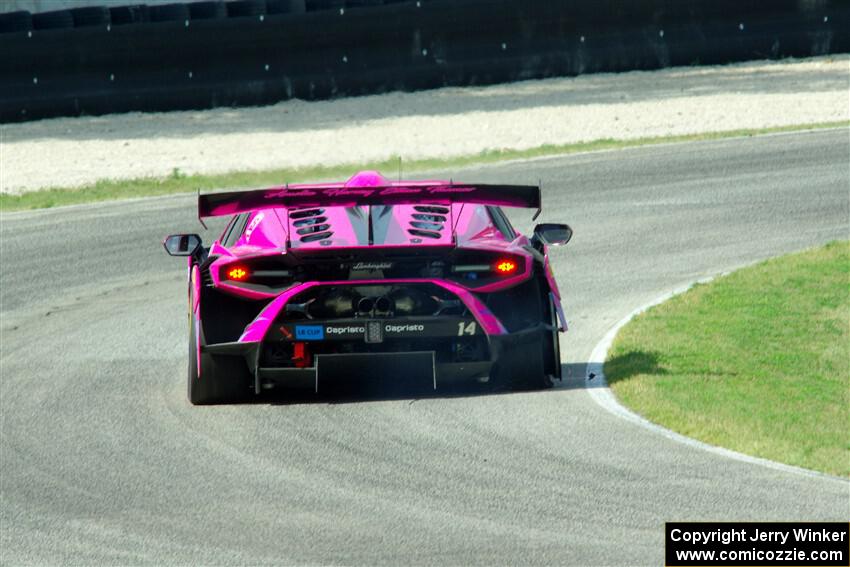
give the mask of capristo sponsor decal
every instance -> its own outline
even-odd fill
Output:
[[[425,326],[421,324],[400,324],[402,325],[387,324],[385,327],[385,331],[388,333],[418,332],[424,332]]]
[[[329,335],[342,335],[360,333],[364,333],[366,329],[362,326],[327,326],[325,331]]]

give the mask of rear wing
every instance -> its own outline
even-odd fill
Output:
[[[537,209],[534,219],[540,214],[541,206],[540,186],[459,184],[444,184],[419,184],[366,187],[315,186],[287,187],[244,191],[212,193],[198,196],[198,214],[200,218],[229,215],[270,207],[302,208],[332,206],[392,205],[467,203]]]

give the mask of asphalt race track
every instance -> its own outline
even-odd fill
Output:
[[[532,393],[353,399],[279,399],[254,405],[194,408],[186,401],[186,264],[165,254],[159,242],[166,233],[199,230],[191,195],[3,215],[2,220],[2,348],[0,468],[0,563],[147,564],[229,563],[462,564],[663,564],[663,522],[677,520],[847,520],[850,515],[850,482],[779,471],[723,457],[678,443],[616,417],[599,407],[583,388],[585,361],[604,332],[632,309],[684,283],[772,256],[847,237],[850,230],[850,131],[836,130],[652,147],[523,162],[445,173],[457,180],[544,184],[544,220],[569,222],[575,230],[573,242],[553,254],[571,328],[561,342],[568,378],[554,390]],[[529,228],[530,214],[522,212],[520,228]]]

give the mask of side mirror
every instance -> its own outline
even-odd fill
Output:
[[[569,225],[553,223],[543,223],[535,226],[534,231],[534,239],[546,245],[553,246],[559,246],[564,245],[569,242],[573,234],[573,232]]]
[[[201,246],[202,242],[200,236],[196,234],[178,234],[169,236],[163,241],[163,245],[167,253],[172,256],[192,256]]]

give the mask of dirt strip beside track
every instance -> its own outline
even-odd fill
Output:
[[[185,173],[214,173],[376,161],[400,155],[407,159],[440,158],[475,154],[488,149],[526,149],[545,144],[564,144],[608,138],[617,140],[850,120],[850,55],[781,62],[763,61],[725,66],[675,68],[656,71],[592,75],[473,88],[450,88],[412,93],[394,93],[321,102],[290,101],[267,107],[150,114],[133,114],[49,120],[1,126],[0,135],[0,192],[17,192],[56,186],[79,186],[105,178],[132,178],[169,175],[176,170]]]

